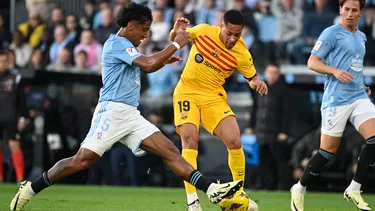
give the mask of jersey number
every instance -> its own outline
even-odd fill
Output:
[[[178,103],[180,111],[181,112],[186,111],[184,112],[190,111],[190,102],[188,101],[179,101]]]

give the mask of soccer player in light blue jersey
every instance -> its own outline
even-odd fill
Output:
[[[356,207],[361,210],[371,210],[369,204],[365,202],[361,195],[361,186],[366,178],[369,167],[375,160],[375,108],[368,96],[371,94],[371,90],[363,85],[363,61],[366,51],[365,47],[366,37],[362,32],[357,29],[358,22],[365,4],[365,0],[339,0],[340,5],[341,23],[327,28],[322,32],[312,51],[311,55],[308,62],[308,68],[322,74],[326,74],[323,99],[321,109],[322,119],[321,138],[320,149],[310,160],[299,182],[292,187],[291,192],[291,211],[304,211],[304,195],[306,188],[314,179],[318,177],[325,164],[334,156],[339,146],[343,132],[348,120],[349,120],[367,142],[359,157],[357,165],[357,170],[351,183],[344,193],[344,198],[353,202]]]
[[[172,171],[179,177],[205,192],[212,203],[218,203],[224,198],[232,195],[242,187],[243,180],[219,184],[209,182],[203,175],[182,158],[177,147],[161,133],[158,128],[142,117],[137,109],[140,93],[140,71],[150,73],[159,70],[163,65],[181,60],[181,58],[173,56],[176,51],[188,43],[189,35],[187,31],[180,32],[172,43],[163,50],[150,56],[145,56],[138,52],[136,48],[147,35],[152,21],[152,15],[149,8],[141,4],[132,3],[119,12],[116,23],[121,27],[116,35],[111,35],[104,45],[102,59],[102,74],[103,86],[100,92],[99,102],[95,110],[90,130],[76,155],[59,161],[50,169],[42,174],[38,179],[33,182],[26,181],[22,182],[19,190],[11,202],[10,210],[21,210],[36,194],[65,177],[88,168],[118,141],[132,150],[135,155],[140,156],[146,152],[150,152],[162,158]],[[181,22],[187,21],[182,17]]]

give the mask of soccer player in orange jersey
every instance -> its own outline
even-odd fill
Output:
[[[191,28],[186,28],[189,23],[187,19],[181,18],[176,21],[173,28],[170,33],[170,40],[173,41],[176,34],[184,30],[190,33],[190,38],[193,43],[187,63],[174,92],[173,101],[176,130],[180,135],[182,140],[182,155],[192,166],[197,167],[198,143],[198,134],[200,122],[207,131],[221,139],[228,149],[228,163],[234,180],[244,180],[245,176],[245,158],[240,139],[240,131],[236,120],[235,115],[227,103],[227,94],[222,86],[227,78],[237,69],[248,81],[250,87],[255,90],[261,95],[267,94],[268,90],[267,86],[257,75],[251,56],[241,35],[244,23],[244,17],[242,13],[236,10],[230,10],[225,13],[223,21],[220,26],[211,26],[207,24],[201,24]],[[202,211],[195,188],[188,183],[185,183],[187,198],[188,211]]]

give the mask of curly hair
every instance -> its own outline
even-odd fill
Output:
[[[129,22],[134,21],[138,22],[139,24],[143,24],[148,21],[153,21],[152,13],[150,9],[150,8],[143,4],[138,4],[133,2],[128,5],[120,10],[117,16],[117,18],[115,22],[118,26],[122,27],[126,27],[127,26]]]
[[[361,10],[365,7],[366,1],[367,0],[358,0],[360,4],[360,10]],[[344,4],[345,4],[347,0],[339,0],[339,4],[341,8]]]

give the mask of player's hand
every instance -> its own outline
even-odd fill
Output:
[[[277,142],[283,142],[288,139],[288,135],[284,133],[279,133],[278,136],[277,140],[279,141]]]
[[[353,76],[352,73],[342,70],[337,69],[333,74],[339,81],[345,84],[349,83],[353,80]]]
[[[175,62],[182,62],[183,60],[183,58],[176,56],[172,55],[164,64],[171,64]]]
[[[182,32],[179,32],[175,38],[175,40],[173,40],[179,44],[181,48],[188,44],[190,38],[190,34],[189,33],[185,31],[180,31]]]
[[[191,22],[187,19],[183,17],[179,17],[181,18],[178,18],[174,24],[173,29],[177,34],[181,32],[181,31],[185,31],[187,27],[190,23]]]
[[[268,88],[265,82],[261,80],[260,79],[258,76],[254,77],[249,83],[250,87],[254,90],[255,90],[261,95],[267,95],[268,93]]]
[[[369,97],[371,94],[371,89],[369,87],[365,87],[366,92]]]

